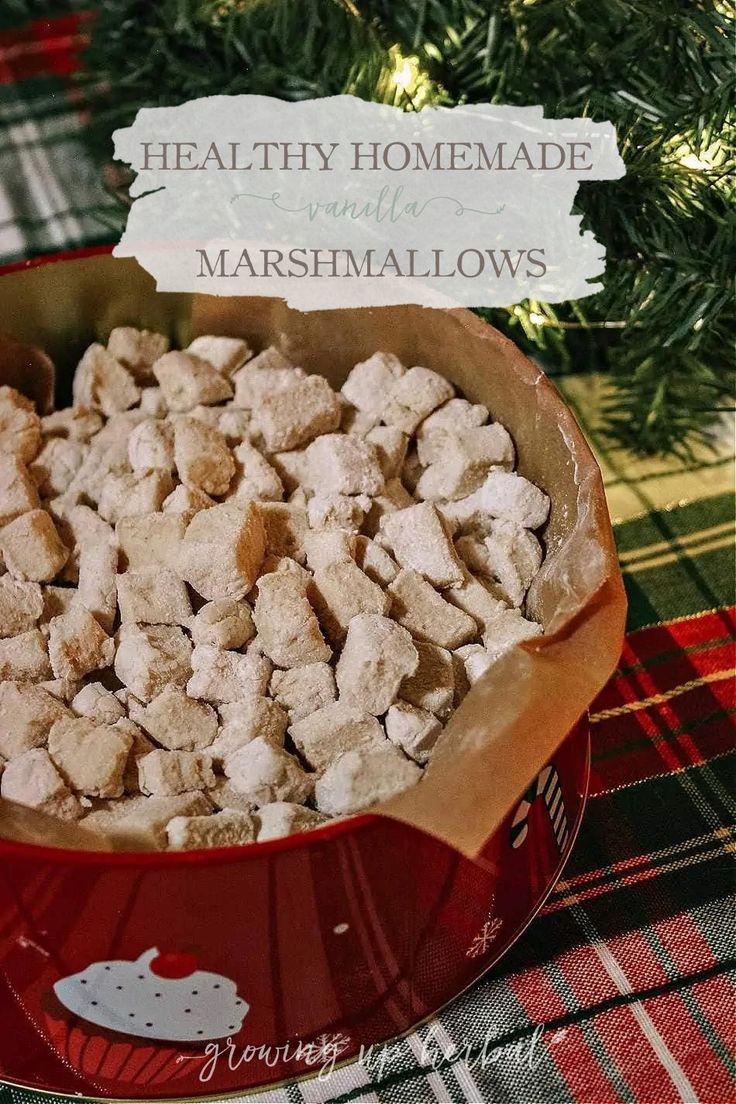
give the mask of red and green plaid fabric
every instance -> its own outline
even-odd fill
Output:
[[[591,797],[573,856],[541,915],[495,969],[428,1024],[364,1062],[335,1071],[328,1079],[291,1086],[244,1099],[335,1104],[346,1102],[551,1102],[666,1104],[681,1101],[719,1104],[734,1099],[734,1052],[733,739],[735,645],[732,457],[726,430],[722,448],[686,465],[659,460],[637,463],[604,447],[595,430],[595,414],[604,384],[596,375],[558,379],[595,446],[604,472],[630,604],[629,632],[619,669],[592,708],[593,762]],[[121,215],[99,182],[80,137],[85,107],[69,78],[84,34],[85,17],[66,18],[0,34],[0,262],[114,239]],[[41,1096],[8,1087],[0,1090],[1,1104],[41,1102]]]
[[[39,20],[21,29],[0,29],[0,264],[41,254],[106,242],[119,235],[124,219],[119,204],[103,189],[99,170],[88,157],[81,133],[86,114],[86,103],[70,78],[86,39],[89,16],[80,12],[53,20]]]

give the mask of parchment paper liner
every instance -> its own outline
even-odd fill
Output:
[[[0,328],[31,341],[43,338],[45,347],[70,368],[80,350],[118,324],[158,325],[182,343],[199,333],[241,335],[258,349],[275,342],[307,371],[319,371],[338,386],[353,364],[377,350],[395,352],[407,365],[422,364],[446,375],[470,401],[483,402],[515,438],[519,471],[548,492],[553,506],[543,536],[547,551],[545,563],[529,594],[530,613],[544,623],[546,635],[513,648],[474,686],[449,723],[420,785],[372,809],[431,832],[473,858],[611,675],[620,654],[625,620],[625,600],[599,468],[574,418],[544,374],[507,339],[467,311],[435,311],[414,306],[302,313],[289,310],[281,300],[156,294],[150,279],[134,262],[97,256],[10,274],[0,282]],[[0,344],[0,382],[12,382],[46,406],[47,364],[33,352],[23,355]],[[48,822],[39,820],[37,836],[54,845],[88,847],[90,834],[80,831],[77,844],[69,844],[75,830],[48,839]],[[27,840],[34,834],[33,819],[16,808],[12,822]],[[0,825],[3,835],[16,835],[4,813]]]

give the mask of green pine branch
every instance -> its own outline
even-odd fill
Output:
[[[605,290],[579,302],[556,305],[524,302],[512,310],[482,312],[552,369],[608,368],[616,393],[608,412],[608,430],[614,439],[641,452],[682,451],[707,438],[722,408],[732,401],[733,264],[736,253],[732,183],[736,70],[733,65],[727,0],[401,0],[132,0],[102,0],[83,77],[93,98],[93,137],[100,159],[109,159],[111,130],[130,122],[139,107],[175,104],[211,93],[262,93],[293,100],[347,92],[414,110],[426,103],[498,102],[543,105],[548,116],[588,115],[614,122],[628,174],[622,180],[581,186],[576,205],[585,223],[607,247]],[[417,89],[404,92],[393,79],[398,54],[416,59]]]

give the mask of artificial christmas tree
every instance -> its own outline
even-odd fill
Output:
[[[258,93],[294,100],[347,92],[412,111],[429,106],[482,102],[542,105],[550,118],[589,115],[614,122],[628,175],[616,182],[581,187],[575,206],[608,253],[604,290],[596,296],[556,306],[530,301],[482,313],[540,359],[547,370],[606,368],[614,385],[607,411],[607,431],[618,441],[642,452],[683,451],[706,437],[731,393],[734,304],[730,279],[736,248],[729,155],[733,153],[736,77],[729,39],[730,5],[722,0],[406,0],[189,0],[103,0],[98,6],[82,76],[92,97],[92,139],[101,163],[110,159],[112,130],[130,123],[139,107],[169,105],[209,94]],[[33,0],[12,1],[35,10]]]

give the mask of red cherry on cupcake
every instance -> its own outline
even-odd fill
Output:
[[[150,963],[150,970],[157,976],[168,979],[180,979],[189,976],[197,970],[197,960],[193,954],[170,952],[158,954]]]

